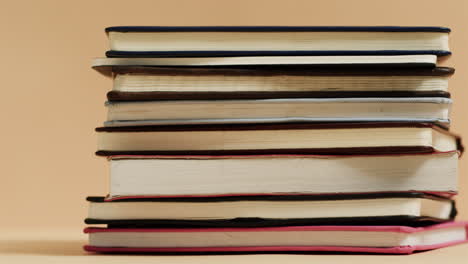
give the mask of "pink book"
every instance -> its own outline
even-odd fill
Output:
[[[217,252],[222,253],[239,252],[355,252],[393,254],[410,254],[416,251],[424,251],[464,243],[468,240],[467,234],[468,222],[451,222],[425,227],[389,226],[300,226],[253,228],[156,228],[152,229],[140,228],[87,228],[83,231],[89,234],[89,244],[84,247],[86,251],[99,252],[138,252],[171,253],[202,253]]]

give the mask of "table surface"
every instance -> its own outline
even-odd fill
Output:
[[[322,261],[328,263],[377,263],[381,264],[390,263],[451,263],[468,263],[468,244],[461,245],[430,251],[417,253],[412,255],[374,255],[352,254],[345,255],[335,254],[260,254],[238,255],[173,255],[169,256],[153,255],[104,255],[84,252],[82,247],[86,242],[86,236],[78,230],[66,230],[54,231],[46,230],[30,232],[23,231],[17,232],[8,229],[7,231],[1,231],[0,246],[0,263],[7,263],[11,264],[24,263],[97,263],[103,264],[110,263],[150,263],[155,264],[162,263],[166,264],[177,263],[217,263],[229,264],[234,263],[277,263],[281,264],[306,263],[322,263],[317,261]]]

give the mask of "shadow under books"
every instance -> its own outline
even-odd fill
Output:
[[[45,241],[37,239],[39,240],[4,240],[0,241],[0,254],[13,255],[33,255],[56,256],[81,256],[87,253],[82,248],[86,241],[78,240],[47,240]]]

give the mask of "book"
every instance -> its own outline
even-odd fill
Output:
[[[234,196],[212,197],[128,198],[105,199],[105,197],[88,197],[89,205],[89,215],[84,221],[88,224],[106,224],[111,227],[246,227],[284,226],[291,225],[384,225],[399,224],[419,226],[452,220],[456,214],[454,202],[449,199],[427,194],[409,192],[405,193],[348,194],[340,195],[318,195]]]
[[[106,104],[108,111],[105,126],[126,126],[172,124],[202,124],[225,123],[267,123],[290,122],[393,122],[401,121],[422,122],[432,122],[449,123],[451,99],[438,97],[389,98],[384,97],[380,98],[313,98],[234,100],[187,100],[165,101],[142,101],[108,102]]]
[[[452,194],[457,192],[458,152],[447,152],[449,153],[396,155],[373,155],[367,156],[353,155],[345,156],[277,155],[197,156],[122,156],[110,157],[110,174],[109,197],[141,197],[214,196],[316,194],[394,192],[403,192],[414,191]]]
[[[354,69],[374,69],[376,68],[385,69],[434,68],[437,64],[437,56],[433,55],[417,55],[367,56],[361,55],[359,56],[233,56],[201,57],[166,57],[150,58],[146,57],[140,58],[95,58],[92,63],[92,68],[106,76],[110,76],[116,67],[163,67],[182,68],[186,67],[207,68],[265,68],[269,69],[273,68],[288,68],[307,69],[313,68]]]
[[[452,222],[424,227],[389,226],[308,226],[269,227],[257,228],[102,228],[86,228],[85,233],[89,234],[89,244],[84,247],[86,251],[105,252],[171,252],[176,253],[241,252],[315,252],[320,251],[331,252],[360,252],[398,254],[409,254],[414,252],[439,248],[467,242],[467,222]]]
[[[104,58],[93,59],[92,68],[113,81],[112,90],[107,92],[107,118],[102,127],[96,128],[98,143],[96,155],[108,158],[109,176],[108,196],[91,196],[87,198],[89,209],[85,224],[102,226],[84,229],[90,239],[84,250],[107,253],[204,254],[344,252],[357,253],[407,254],[468,242],[468,222],[455,222],[457,211],[453,197],[458,194],[458,160],[465,150],[460,137],[449,130],[452,99],[448,89],[454,69],[436,65],[451,53],[448,39],[451,29],[444,27],[345,26],[214,26],[188,27],[120,26],[105,28],[110,44]]]
[[[263,26],[257,27],[161,27],[122,26],[105,28],[109,39],[110,50],[105,54],[110,57],[116,57],[141,56],[145,57],[156,56],[178,56],[261,55],[370,55],[425,54],[446,55],[450,54],[448,42],[448,36],[450,29],[443,27],[395,27],[391,26],[359,27],[267,27]]]
[[[297,69],[286,67],[282,69],[234,68],[211,68],[181,67],[177,68],[161,67],[116,66],[112,68],[113,86],[112,91],[107,94],[109,101],[178,100],[241,99],[294,98],[325,98],[358,97],[449,97],[448,88],[448,79],[454,72],[454,68],[442,67],[417,69],[372,69],[366,70],[325,68],[309,69]]]
[[[450,151],[463,150],[460,138],[441,127],[428,123],[394,122],[358,123],[344,122],[342,123],[288,123],[266,124],[229,124],[207,125],[178,125],[111,127],[104,127],[96,128],[98,135],[98,155],[143,154],[181,154],[185,155],[200,154],[311,154],[389,154],[445,152]]]

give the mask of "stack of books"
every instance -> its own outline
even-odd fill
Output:
[[[107,95],[108,115],[103,127],[98,127],[98,155],[107,157],[110,167],[109,194],[105,197],[88,197],[90,207],[86,224],[107,226],[88,227],[89,243],[85,250],[99,252],[295,252],[326,251],[392,253],[403,254],[461,243],[467,240],[467,223],[454,221],[456,210],[452,198],[457,192],[457,176],[458,160],[463,150],[459,137],[449,130],[450,96],[447,83],[455,69],[437,66],[437,57],[450,55],[448,44],[449,29],[437,27],[112,27],[106,29],[111,44],[105,58],[95,59],[93,69],[113,79],[113,88]]]

